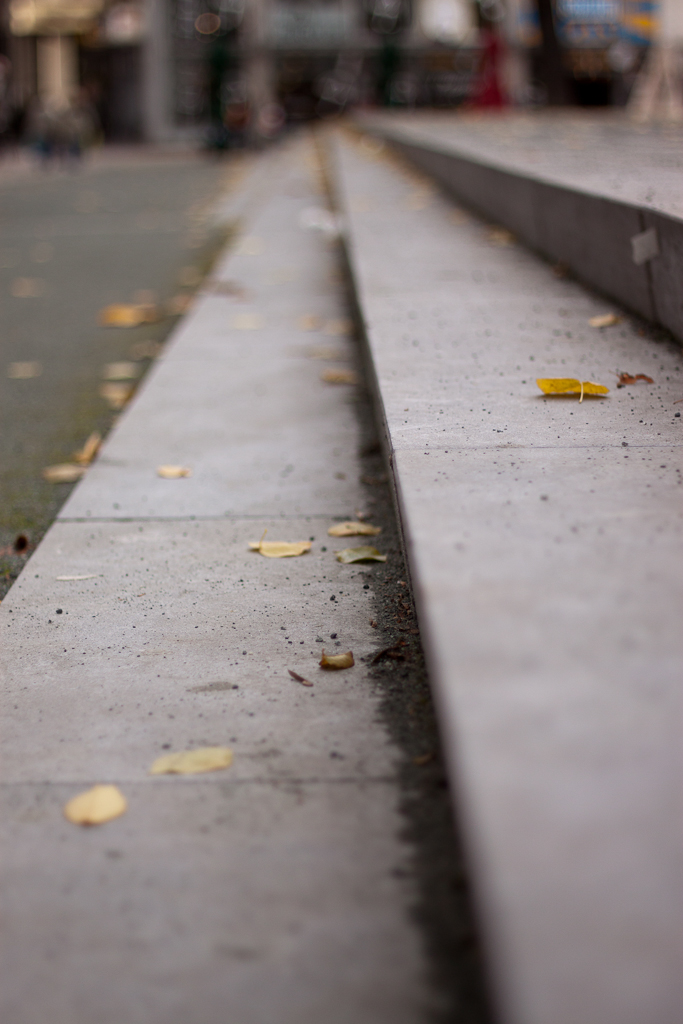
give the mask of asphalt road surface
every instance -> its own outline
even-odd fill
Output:
[[[5,593],[64,502],[72,485],[47,483],[41,475],[45,466],[69,461],[93,430],[106,434],[117,415],[101,392],[106,364],[133,359],[142,378],[155,348],[142,342],[162,343],[177,319],[166,314],[159,322],[129,329],[100,327],[97,313],[108,304],[154,298],[162,304],[192,288],[209,266],[223,240],[211,231],[207,215],[231,168],[229,164],[189,153],[165,153],[142,149],[104,152],[76,168],[42,169],[25,164],[0,166],[0,598]]]

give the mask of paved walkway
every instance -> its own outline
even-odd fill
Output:
[[[3,836],[2,1024],[226,1024],[418,1024],[443,1005],[428,978],[423,938],[411,912],[419,901],[404,820],[399,813],[398,752],[379,717],[380,701],[365,662],[387,639],[372,623],[377,578],[397,573],[401,556],[389,537],[376,539],[389,558],[387,565],[340,565],[333,551],[360,541],[328,538],[328,526],[372,508],[364,485],[354,387],[322,382],[325,368],[348,372],[355,364],[334,250],[323,234],[300,226],[303,211],[323,205],[314,148],[302,142],[270,158],[270,191],[237,249],[222,262],[192,314],[187,317],[0,609],[3,642]],[[68,823],[61,814],[65,800],[96,783],[117,783],[130,803],[125,816],[90,831]],[[149,778],[149,766],[161,753],[205,745],[228,745],[234,750],[234,767],[212,775]],[[299,558],[267,559],[247,548],[268,530],[268,540],[311,540],[312,552]],[[334,673],[317,668],[323,646],[329,654],[353,650],[355,668]],[[155,467],[171,462],[192,468],[188,479],[160,479]],[[289,668],[312,680],[311,688],[291,680]],[[325,345],[327,360],[309,356]]]
[[[446,201],[432,185],[371,138],[340,139],[333,151],[338,200],[347,226],[347,246],[383,416],[423,639],[465,831],[500,1019],[511,1024],[670,1024],[683,1014],[681,885],[683,878],[680,801],[681,565],[681,407],[683,375],[680,346],[647,334],[626,316],[614,326],[597,331],[587,321],[614,308],[574,283],[554,277],[551,267]],[[575,377],[609,386],[605,399],[542,396],[537,377]],[[619,372],[650,374],[655,383],[616,388]]]

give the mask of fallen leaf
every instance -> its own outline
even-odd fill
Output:
[[[321,660],[319,664],[321,668],[328,670],[339,670],[349,668],[354,666],[354,659],[352,651],[336,655],[327,656],[323,648]]]
[[[117,818],[127,810],[127,801],[116,785],[95,785],[95,786],[69,800],[64,808],[64,815],[71,823],[83,825],[98,825]]]
[[[580,394],[579,402],[582,402],[585,394],[592,395],[601,395],[609,393],[609,388],[593,382],[587,381],[582,382],[577,379],[565,378],[552,378],[548,379],[537,379],[536,383],[543,393],[548,394]]]
[[[619,382],[617,385],[618,388],[633,384],[640,380],[650,384],[654,383],[654,380],[650,377],[644,374],[631,375],[631,374],[625,372],[619,373]]]
[[[15,297],[23,298],[36,297],[40,297],[45,292],[45,283],[42,279],[21,277],[13,280],[11,287],[11,294]]]
[[[336,552],[336,560],[344,564],[349,564],[361,562],[387,562],[387,556],[380,553],[375,547],[369,546],[358,546],[360,547],[347,548]]]
[[[136,379],[139,375],[140,369],[135,362],[127,361],[108,363],[103,367],[102,378],[108,381],[115,381]]]
[[[80,479],[85,472],[85,467],[70,463],[64,463],[43,468],[42,475],[45,480],[51,483],[72,483]]]
[[[111,409],[117,411],[123,408],[130,398],[133,392],[132,386],[127,384],[110,382],[102,385],[99,390],[99,394],[107,402]]]
[[[80,466],[87,466],[91,463],[98,451],[102,441],[102,438],[99,432],[95,431],[88,438],[82,448],[74,453],[74,459]]]
[[[358,383],[358,378],[356,372],[348,370],[331,369],[324,371],[321,375],[321,380],[327,383],[334,384],[347,384],[354,385]]]
[[[230,322],[230,328],[238,330],[254,330],[261,329],[264,325],[264,321],[262,315],[251,313],[239,314],[233,317]]]
[[[311,541],[291,542],[266,542],[262,540],[258,542],[249,542],[249,546],[250,550],[258,552],[266,557],[275,558],[292,557],[302,555],[311,549]]]
[[[603,328],[615,325],[621,322],[621,317],[611,312],[610,313],[594,316],[587,321],[592,328]]]
[[[149,771],[149,775],[170,774],[195,774],[228,768],[232,764],[233,758],[232,749],[225,747],[205,747],[164,755],[155,760]]]
[[[328,529],[328,535],[336,537],[355,536],[372,536],[377,535],[381,532],[381,528],[375,527],[368,523],[347,521],[333,526]]]
[[[317,331],[321,329],[322,325],[322,321],[320,317],[313,314],[307,314],[298,318],[297,324],[299,328],[304,331]]]
[[[99,323],[104,326],[109,326],[125,328],[132,328],[147,323],[154,323],[160,319],[159,309],[153,304],[143,303],[145,304],[114,304],[104,307],[99,313]]]
[[[98,574],[86,574],[82,575],[64,575],[56,577],[56,581],[81,581],[91,579],[98,578]]]
[[[172,316],[179,316],[189,312],[193,305],[194,301],[194,295],[187,293],[179,293],[169,299],[165,306],[166,312]]]
[[[157,467],[157,475],[162,478],[167,479],[176,479],[190,477],[192,474],[192,469],[189,467],[178,465],[165,464]]]
[[[37,361],[26,361],[24,362],[16,362],[10,363],[7,369],[7,377],[11,379],[28,379],[37,377],[42,374],[42,364]]]
[[[309,687],[315,685],[310,681],[301,676],[297,673],[291,670],[288,670],[289,674],[291,678],[303,685]]]
[[[353,328],[352,322],[347,318],[327,320],[324,326],[324,333],[327,335],[347,335],[351,333]]]
[[[502,228],[491,228],[487,234],[488,240],[493,244],[497,246],[502,247],[513,245],[515,242],[515,237],[509,230]]]

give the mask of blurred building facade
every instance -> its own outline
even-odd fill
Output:
[[[59,105],[84,88],[97,108],[105,139],[163,141],[206,138],[219,147],[248,136],[268,138],[286,121],[291,123],[337,112],[358,105],[454,107],[470,98],[482,53],[482,26],[503,38],[502,74],[506,95],[516,104],[542,104],[550,98],[541,60],[551,43],[556,46],[569,102],[624,102],[643,59],[656,25],[657,0],[0,0],[0,95],[5,81],[5,116],[18,122],[32,99]],[[544,10],[551,10],[551,41]],[[683,0],[659,0],[664,4],[683,4]]]

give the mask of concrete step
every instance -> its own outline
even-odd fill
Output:
[[[406,115],[365,117],[361,122],[479,214],[508,228],[524,243],[569,271],[581,281],[683,339],[683,298],[680,285],[683,274],[683,206],[681,187],[683,130],[671,125],[634,126],[621,115],[553,114],[547,115],[512,114],[501,117],[454,117],[450,115]]]
[[[304,141],[270,156],[249,201],[249,226],[187,316],[0,608],[2,647],[2,1017],[3,1024],[225,1024],[419,1024],[444,1003],[429,977],[425,940],[412,914],[421,901],[399,783],[400,751],[387,730],[382,694],[370,677],[369,656],[397,639],[374,620],[380,581],[401,573],[400,553],[387,525],[378,543],[390,558],[386,565],[340,565],[333,550],[356,543],[327,537],[329,525],[373,508],[365,485],[355,389],[323,383],[321,370],[354,366],[354,344],[342,322],[348,313],[339,283],[338,253],[325,235],[300,226],[302,212],[323,203],[314,148]],[[89,831],[63,819],[64,802],[96,783],[117,783],[130,803],[126,815]],[[228,745],[235,751],[232,769],[207,775],[149,777],[149,766],[161,753],[205,745]],[[267,559],[247,548],[268,529],[268,540],[312,540],[312,551],[301,558]],[[336,674],[317,668],[323,646],[331,653],[352,649],[356,667]],[[155,468],[168,463],[191,467],[188,479],[160,479]],[[336,362],[309,358],[311,346],[334,346]],[[317,329],[303,333],[301,316],[319,318]],[[291,680],[288,668],[314,681],[310,688]],[[242,200],[222,216],[247,216]]]
[[[556,278],[548,265],[518,245],[502,245],[499,234],[447,201],[433,183],[398,160],[376,137],[380,129],[395,145],[400,131],[373,120],[371,136],[340,135],[332,144],[330,164],[389,457],[419,617],[469,856],[499,1017],[506,1024],[668,1024],[683,1017],[681,884],[683,877],[679,764],[681,744],[681,430],[681,349],[628,319],[599,331],[587,321],[610,308],[575,282]],[[410,155],[445,182],[447,168],[466,166],[488,197],[510,172],[482,170],[479,162],[410,138]],[[611,388],[607,398],[545,397],[536,386],[536,377],[570,377],[600,382]],[[618,372],[649,374],[655,383],[616,388]],[[523,223],[507,222],[501,187],[501,205],[486,212],[524,236]],[[406,153],[408,132],[401,120],[399,149]]]

